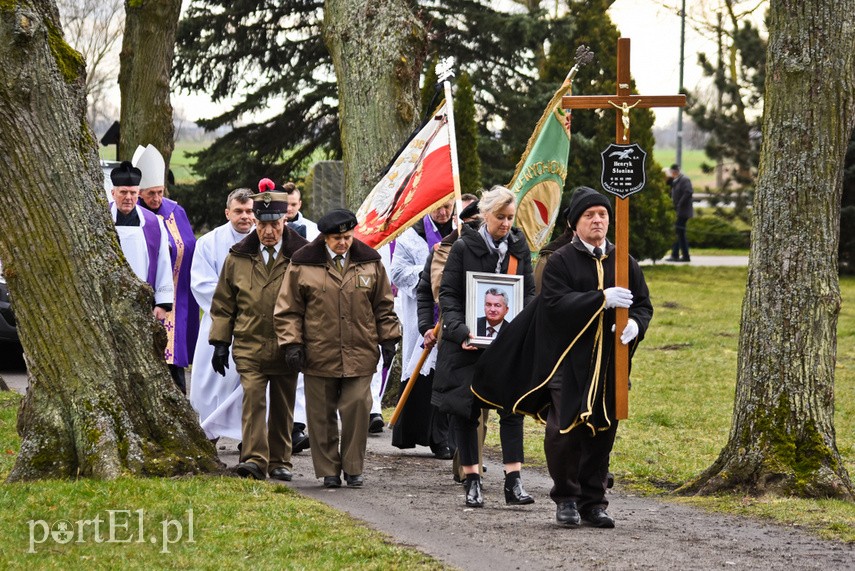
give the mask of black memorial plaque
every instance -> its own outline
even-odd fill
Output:
[[[645,165],[647,153],[636,144],[626,145],[610,144],[601,154],[603,166],[601,181],[602,187],[607,191],[622,198],[626,197],[643,189],[646,183],[646,174]]]

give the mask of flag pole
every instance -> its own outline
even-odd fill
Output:
[[[460,212],[462,211],[462,195],[460,185],[459,168],[458,164],[452,93],[450,81],[446,78],[443,83],[448,121],[449,148],[452,168],[452,174],[458,232],[461,226]],[[395,426],[401,413],[418,378],[419,373],[432,348],[425,348],[412,373],[403,392],[400,396],[398,402],[389,422],[390,428]],[[442,319],[440,318],[433,330],[434,338],[438,336],[441,327]]]
[[[451,84],[449,80],[445,79],[443,84],[447,105],[448,125],[449,147],[451,157],[452,175],[455,200],[457,225],[459,230],[461,223],[460,214],[462,210],[462,196],[460,183],[459,168],[456,141],[456,135]]]

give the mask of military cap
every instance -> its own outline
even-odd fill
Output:
[[[252,195],[254,213],[257,220],[263,222],[269,222],[278,220],[286,215],[288,206],[286,193],[276,190],[276,185],[269,178],[264,178],[258,183],[259,193]]]
[[[324,234],[332,234],[343,233],[353,229],[357,224],[357,220],[354,213],[346,209],[334,209],[323,216],[317,221],[318,230]]]
[[[110,174],[111,181],[114,187],[130,187],[139,186],[142,175],[140,169],[133,166],[131,162],[127,161],[123,161],[120,165],[112,170]]]

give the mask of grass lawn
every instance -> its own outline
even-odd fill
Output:
[[[708,158],[703,150],[689,149],[683,148],[682,153],[682,171],[692,182],[695,192],[704,192],[707,187],[715,188],[715,173],[704,173],[701,167],[702,164],[715,164],[712,160]],[[662,148],[656,147],[654,150],[654,158],[664,167],[669,167],[675,162],[676,156],[676,149],[672,148]]]
[[[630,418],[620,424],[610,466],[621,484],[636,493],[654,494],[716,510],[773,519],[781,523],[804,525],[826,536],[855,542],[855,504],[841,501],[813,501],[784,498],[745,498],[734,494],[708,498],[676,498],[668,492],[698,475],[713,462],[727,441],[731,424],[736,375],[740,311],[747,273],[747,268],[713,268],[678,266],[657,266],[644,268],[655,310],[652,325],[633,362]],[[850,475],[855,475],[855,278],[841,279],[843,301],[838,330],[838,360],[835,383],[837,444]],[[542,427],[526,419],[526,457],[529,465],[543,465]],[[498,423],[493,416],[495,425],[488,433],[488,443],[498,447]]]
[[[303,498],[285,486],[227,477],[191,477],[168,479],[123,478],[109,483],[87,480],[0,484],[0,545],[4,546],[0,562],[1,569],[212,569],[230,569],[236,566],[258,569],[444,569],[443,565],[419,552],[389,543],[386,537],[363,526],[348,516],[312,500]],[[21,396],[0,392],[0,477],[5,478],[11,469],[19,444],[14,421]],[[58,535],[64,521],[71,535]],[[111,517],[114,531],[112,538],[109,533]]]
[[[354,520],[312,500],[302,498],[285,487],[224,477],[192,477],[169,479],[124,478],[110,483],[85,480],[0,484],[0,567],[14,569],[126,568],[131,569],[221,569],[245,562],[254,568],[327,569],[441,568],[440,564],[419,552],[389,544],[383,535],[354,524]],[[855,504],[838,501],[814,501],[786,498],[748,498],[733,494],[707,498],[681,498],[670,495],[671,489],[694,477],[713,462],[727,440],[733,404],[740,308],[747,268],[710,268],[679,266],[645,267],[655,309],[654,322],[634,361],[629,420],[621,423],[611,465],[620,485],[632,492],[660,496],[664,499],[806,527],[824,536],[855,542]],[[836,429],[838,446],[851,475],[855,468],[855,278],[841,280],[843,303],[839,324],[836,390]],[[9,474],[20,444],[14,429],[19,395],[0,392],[0,479]],[[544,465],[541,427],[527,420],[526,454],[529,465]],[[64,544],[46,536],[45,527],[57,531],[64,520],[72,531],[72,541]],[[106,530],[111,511],[117,524],[115,541],[110,542]],[[490,444],[497,447],[498,427],[496,423],[487,434]],[[101,518],[100,536],[94,531],[94,518]],[[191,543],[190,512],[193,518]]]

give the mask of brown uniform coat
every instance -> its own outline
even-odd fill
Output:
[[[256,231],[233,246],[225,260],[213,298],[210,313],[212,320],[209,342],[231,345],[234,336],[233,357],[240,370],[240,360],[252,360],[261,372],[275,374],[285,372],[284,357],[279,345],[274,328],[273,312],[289,262],[294,253],[308,242],[286,226],[283,233],[283,244],[272,271],[268,274],[260,249],[260,241]]]
[[[390,282],[380,256],[375,250],[355,239],[348,253],[344,273],[340,274],[330,263],[324,236],[320,236],[292,256],[290,266],[281,287],[283,291],[277,302],[274,319],[279,345],[304,344],[306,363],[303,369],[303,375],[334,378],[357,377],[374,374],[379,358],[379,344],[385,341],[398,341],[401,337],[401,328],[393,308],[393,297]]]

